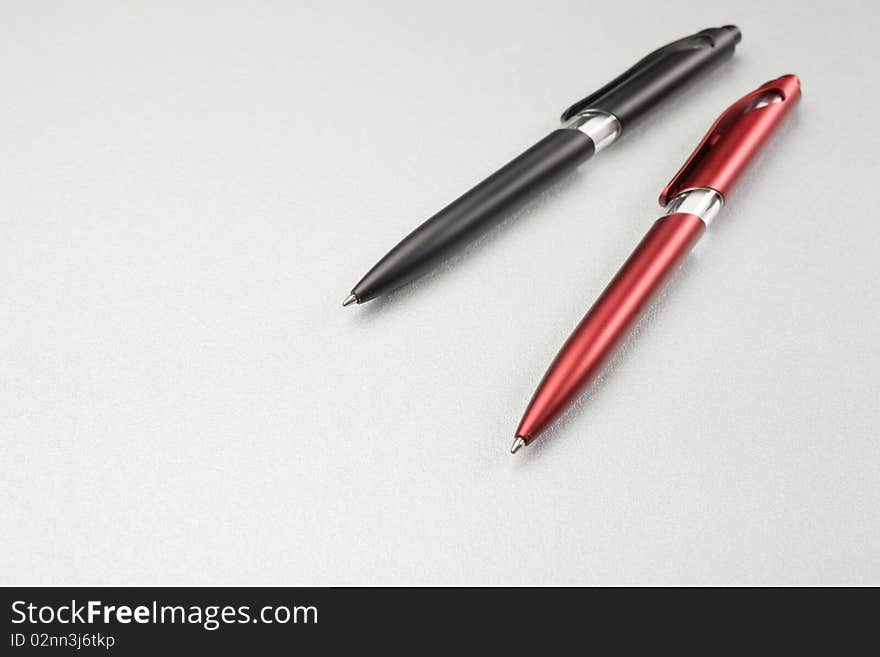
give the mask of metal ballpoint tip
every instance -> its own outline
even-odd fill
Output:
[[[342,302],[342,306],[345,307],[351,305],[355,303],[358,303],[358,299],[356,295],[352,294],[351,294]]]
[[[520,449],[526,445],[526,441],[521,437],[516,437],[512,444],[510,452],[514,454]]]

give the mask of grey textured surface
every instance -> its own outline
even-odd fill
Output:
[[[0,327],[0,581],[7,583],[880,583],[880,442],[878,438],[878,224],[874,199],[878,170],[877,4],[618,2],[269,3],[22,3],[4,6],[0,23]],[[656,197],[721,110],[760,83],[789,71],[802,77],[804,101],[740,186],[706,238],[598,386],[539,443],[512,457],[507,450],[522,409],[558,347],[659,212]],[[412,227],[554,127],[558,112],[659,45],[707,26],[737,23],[745,35],[734,59],[429,278],[377,303],[343,310],[338,304],[368,267]]]

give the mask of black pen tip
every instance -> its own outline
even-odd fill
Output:
[[[345,307],[359,302],[357,296],[353,294],[349,294],[349,296],[342,302],[342,306]]]

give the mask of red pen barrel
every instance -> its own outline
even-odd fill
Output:
[[[660,202],[669,213],[658,219],[562,348],[538,387],[517,430],[511,453],[529,443],[564,411],[568,406],[599,373],[614,351],[675,268],[686,255],[718,211],[737,179],[799,99],[801,94],[799,79],[794,75],[785,75],[768,82],[733,103],[715,122],[687,161],[660,195]]]
[[[515,434],[528,444],[563,412],[574,399],[594,380],[620,343],[680,262],[689,252],[706,228],[703,220],[694,214],[677,213],[664,216],[657,220],[560,350],[538,387]]]

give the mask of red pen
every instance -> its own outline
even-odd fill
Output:
[[[697,241],[721,208],[737,178],[800,97],[800,85],[797,76],[786,75],[763,85],[731,105],[716,121],[685,164],[663,191],[658,201],[667,211],[654,224],[563,346],[539,385],[517,429],[511,453],[531,443],[550,423],[556,419],[596,376],[654,296]]]

